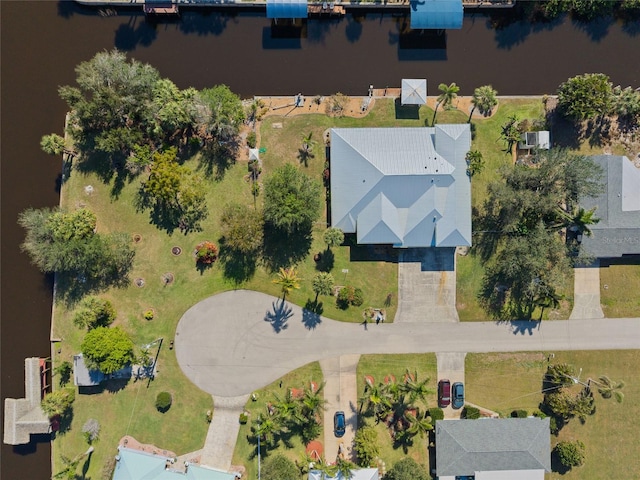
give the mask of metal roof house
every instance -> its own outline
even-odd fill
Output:
[[[379,472],[377,468],[360,468],[351,470],[351,477],[347,479],[339,472],[333,477],[319,470],[309,470],[308,480],[379,480]]]
[[[235,474],[197,465],[187,464],[181,469],[174,468],[172,458],[132,449],[120,446],[116,459],[116,464],[113,475],[112,480],[225,480],[235,480]]]
[[[471,132],[468,124],[413,128],[339,128],[331,130],[331,224],[347,233],[356,233],[358,244],[390,244],[397,248],[471,246],[471,207],[470,184],[465,157],[471,146]]]
[[[588,210],[596,207],[595,216],[601,220],[597,223],[589,226],[592,236],[583,235],[581,245],[585,252],[597,258],[613,258],[628,255],[640,254],[640,170],[625,156],[600,155],[591,157],[594,162],[602,167],[605,191],[597,197],[584,199],[580,202],[582,207]]]
[[[435,428],[436,458],[436,470],[439,480],[453,480],[458,477],[468,476],[480,480],[544,480],[544,474],[551,471],[550,436],[549,418],[510,418],[500,419],[488,419],[438,421]]]

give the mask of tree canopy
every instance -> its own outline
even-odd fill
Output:
[[[221,141],[227,141],[236,135],[241,124],[244,120],[245,116],[244,110],[240,98],[235,94],[225,85],[219,85],[212,88],[202,90],[200,93],[201,104],[200,105],[200,120],[204,131],[214,139]]]
[[[264,212],[265,220],[276,227],[291,233],[310,229],[313,222],[319,217],[322,206],[322,187],[320,183],[312,179],[291,164],[286,164],[276,170],[265,179],[264,186],[265,195],[264,202]]]
[[[608,76],[600,73],[578,75],[569,79],[558,87],[558,106],[566,115],[577,120],[586,120],[606,115],[611,111],[613,95],[613,88]]]
[[[430,477],[426,470],[411,457],[407,457],[395,463],[385,476],[385,480],[429,480]]]
[[[569,468],[581,466],[585,460],[585,444],[579,440],[574,442],[568,441],[562,441],[558,443],[554,449],[557,454],[561,464],[566,467]]]
[[[370,426],[364,426],[357,429],[354,441],[354,449],[357,455],[358,464],[363,467],[369,467],[379,454],[378,435],[374,427]]]
[[[110,374],[124,367],[134,360],[134,344],[128,335],[118,327],[111,328],[105,327],[98,327],[91,330],[86,334],[82,343],[81,348],[85,361],[89,367],[94,367],[106,374]]]
[[[77,327],[91,329],[99,326],[106,327],[113,323],[116,317],[116,311],[110,301],[94,296],[90,296],[85,298],[80,302],[79,306],[74,314],[73,321]]]
[[[225,205],[223,209],[220,221],[225,246],[248,255],[258,253],[262,246],[264,231],[264,222],[262,213],[245,205],[234,203]]]
[[[56,415],[65,416],[70,411],[75,398],[75,391],[71,388],[61,388],[63,389],[56,390],[46,394],[41,403],[42,409],[49,418],[55,417]]]
[[[265,461],[261,471],[261,476],[266,480],[300,480],[300,474],[294,462],[290,460],[282,454],[277,454],[270,457]]]

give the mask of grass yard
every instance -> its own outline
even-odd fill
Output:
[[[240,427],[232,460],[232,465],[244,465],[246,469],[246,474],[244,478],[251,479],[257,478],[257,445],[247,439],[251,434],[251,423],[260,413],[264,414],[267,402],[274,401],[274,393],[283,398],[288,388],[294,388],[298,389],[309,388],[311,381],[321,385],[323,381],[323,375],[319,363],[315,362],[290,372],[268,386],[255,392],[257,396],[257,401],[249,400],[245,408],[249,413],[249,421]],[[305,446],[297,436],[291,438],[291,448],[288,448],[282,443],[276,448],[267,452],[262,448],[262,462],[269,456],[280,453],[295,461],[299,461],[304,458]],[[323,430],[317,440],[323,441]]]
[[[375,383],[384,382],[386,376],[394,376],[397,382],[402,382],[407,369],[413,374],[417,372],[417,380],[421,381],[429,377],[433,392],[428,398],[426,404],[418,403],[421,408],[437,407],[437,367],[435,354],[418,354],[390,355],[362,355],[357,368],[358,398],[364,394],[365,376],[372,376]],[[378,440],[380,451],[380,457],[386,464],[387,471],[397,462],[408,455],[429,470],[429,456],[427,446],[427,438],[415,437],[413,445],[405,452],[400,448],[394,448],[393,441],[385,424],[381,423],[375,425],[374,419],[365,419],[368,423],[374,425],[378,434]]]
[[[601,261],[600,275],[601,293],[601,303],[605,317],[636,317],[640,316],[640,296],[636,293],[640,291],[640,258],[634,258],[624,259],[624,264],[620,261]]]
[[[595,392],[597,411],[582,424],[576,419],[572,419],[560,432],[558,437],[551,436],[552,448],[560,440],[582,440],[586,446],[586,461],[584,465],[563,475],[556,473],[546,474],[547,479],[586,480],[608,478],[636,478],[640,472],[640,459],[637,454],[637,433],[640,428],[640,374],[636,368],[640,359],[640,351],[607,351],[555,352],[554,363],[569,363],[582,370],[580,377],[583,381],[605,375],[616,381],[624,381],[624,404],[617,404],[613,399],[605,400]],[[469,401],[499,412],[506,417],[515,409],[526,409],[530,413],[537,408],[542,399],[542,376],[546,370],[548,353],[532,353],[468,354],[466,358],[466,394]]]

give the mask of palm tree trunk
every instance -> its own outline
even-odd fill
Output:
[[[434,114],[432,120],[432,127],[435,126],[435,121],[437,113],[438,107],[439,109],[440,102],[437,102],[434,112]]]
[[[476,108],[476,105],[474,105],[471,111],[468,119],[468,123],[471,123],[472,116]]]

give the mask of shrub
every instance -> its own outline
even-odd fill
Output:
[[[514,418],[527,418],[528,416],[528,412],[525,410],[519,409],[511,412],[511,417]]]
[[[154,317],[154,311],[151,309],[147,310],[146,310],[143,315],[146,320],[152,320]]]
[[[155,405],[157,410],[164,413],[169,409],[172,403],[172,397],[170,393],[164,391],[157,394]]]
[[[533,410],[532,414],[534,417],[543,419],[548,417],[547,416],[544,412],[538,409],[534,411]]]
[[[369,467],[375,458],[379,455],[378,438],[377,432],[372,426],[365,426],[357,430],[354,441],[354,450],[356,451],[359,465],[365,467]]]
[[[210,264],[216,261],[218,256],[218,247],[213,243],[209,241],[205,241],[200,243],[196,246],[196,261],[199,263]]]
[[[262,469],[262,477],[266,480],[299,480],[300,477],[298,469],[293,461],[290,460],[282,454],[277,454],[266,460]]]
[[[360,288],[356,288],[353,293],[353,297],[351,300],[351,304],[354,306],[360,306],[362,305],[364,301],[363,297],[363,293],[361,289]]]
[[[65,416],[71,411],[72,405],[75,399],[75,389],[65,388],[64,389],[56,390],[45,395],[41,403],[41,408],[50,419],[58,415]]]
[[[248,416],[246,413],[242,412],[239,416],[239,423],[243,425],[245,425],[246,424],[248,420]]]
[[[437,420],[443,420],[444,418],[444,410],[438,407],[434,407],[429,409],[429,415],[434,423]]]
[[[79,306],[74,315],[73,320],[74,324],[80,328],[86,328],[90,330],[99,326],[106,327],[112,324],[116,317],[116,312],[110,301],[94,296],[90,296],[85,298],[80,302]]]
[[[255,148],[257,143],[257,140],[255,131],[251,131],[247,136],[246,142],[247,140],[247,145],[251,148]]]
[[[480,418],[480,411],[478,408],[470,406],[466,406],[463,411],[463,415],[462,416],[467,419],[476,419]]]
[[[63,361],[61,364],[54,368],[54,374],[59,376],[59,387],[63,387],[70,382],[71,375],[73,371],[73,365],[68,361]]]
[[[206,421],[209,423],[211,423],[213,415],[213,411],[211,410],[207,410],[206,415]]]
[[[338,292],[337,301],[337,306],[342,309],[347,309],[350,305],[357,306],[361,306],[364,302],[362,289],[356,288],[352,286],[345,286]]]
[[[563,422],[559,421],[557,417],[550,417],[550,432],[555,435],[557,436],[560,430],[563,423]]]
[[[574,442],[566,441],[559,442],[554,449],[562,465],[570,469],[573,467],[581,466],[584,462],[585,458],[585,444],[578,440]]]

